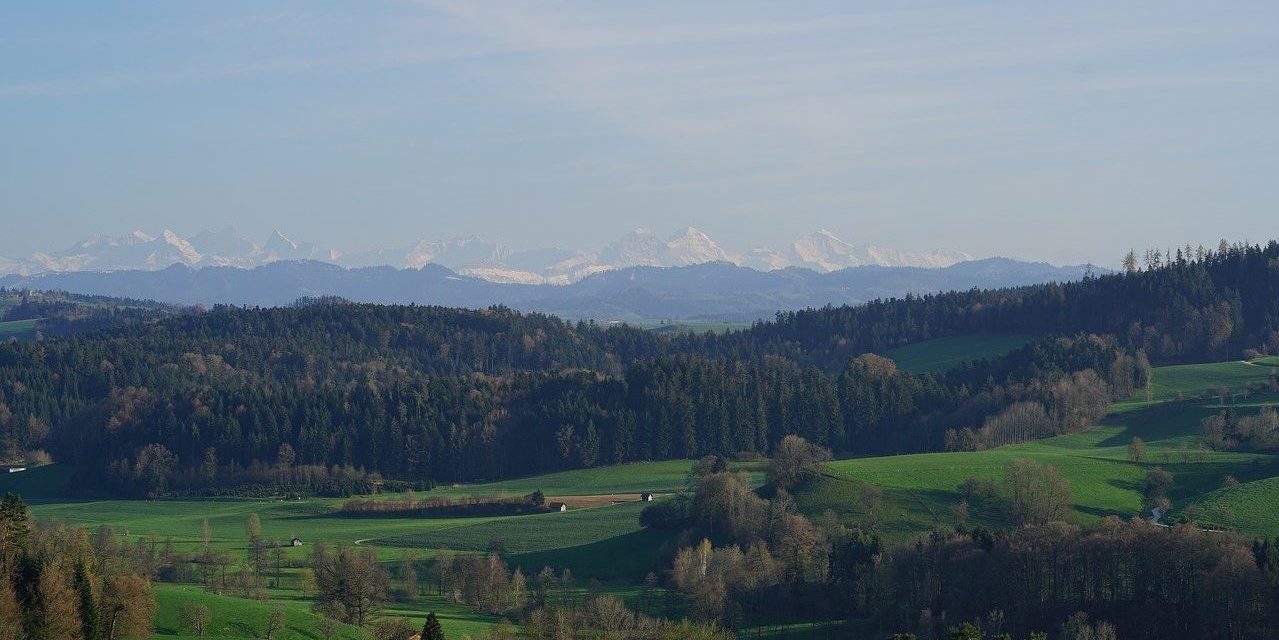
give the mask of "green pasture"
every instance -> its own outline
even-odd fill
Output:
[[[0,322],[0,340],[7,340],[12,337],[21,340],[32,338],[36,334],[38,320],[34,319],[28,319],[26,320],[19,320]]]
[[[975,334],[938,338],[919,342],[888,350],[883,355],[895,361],[900,369],[914,373],[941,372],[968,361],[991,358],[1005,354],[1025,345],[1036,337],[1029,334]]]
[[[949,452],[851,459],[829,463],[823,476],[795,493],[802,510],[814,516],[829,510],[848,523],[872,524],[889,541],[901,542],[940,527],[954,526],[961,497],[957,487],[968,478],[996,481],[1003,477],[1008,461],[1023,457],[1058,467],[1071,482],[1075,505],[1073,519],[1083,524],[1108,515],[1131,517],[1139,514],[1145,475],[1155,465],[1173,473],[1176,481],[1171,493],[1175,514],[1186,515],[1188,507],[1197,503],[1204,519],[1244,532],[1263,535],[1279,535],[1279,483],[1264,479],[1279,473],[1273,456],[1257,453],[1207,451],[1199,447],[1200,420],[1222,410],[1221,399],[1173,402],[1176,397],[1197,397],[1224,387],[1237,392],[1224,398],[1243,416],[1279,399],[1269,393],[1247,397],[1241,393],[1251,384],[1266,380],[1270,369],[1241,361],[1156,368],[1155,402],[1147,404],[1143,397],[1117,406],[1117,410],[1096,427],[1084,432],[978,452]],[[970,504],[967,525],[1006,526],[999,508]],[[1146,458],[1137,464],[1129,460],[1128,444],[1137,436],[1146,443]],[[878,487],[882,498],[878,510],[865,506],[866,485]],[[1228,475],[1245,484],[1228,489],[1220,489]]]

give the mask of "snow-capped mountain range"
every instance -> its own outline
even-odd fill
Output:
[[[335,249],[289,239],[276,230],[261,245],[241,236],[229,225],[220,230],[205,230],[187,239],[167,229],[154,236],[138,230],[120,237],[94,236],[59,252],[36,252],[23,259],[0,258],[0,274],[30,275],[51,272],[158,270],[178,263],[192,267],[219,266],[250,268],[281,260],[314,260],[349,267],[387,266],[416,269],[433,262],[461,274],[495,282],[530,284],[571,284],[596,273],[637,266],[676,267],[722,261],[762,271],[799,267],[824,272],[869,265],[942,268],[973,259],[961,252],[910,253],[877,246],[855,246],[824,230],[797,239],[782,250],[759,247],[740,254],[726,251],[703,232],[691,226],[665,239],[646,229],[638,229],[597,251],[558,248],[519,250],[473,236],[440,241],[420,241],[408,246],[347,253]]]

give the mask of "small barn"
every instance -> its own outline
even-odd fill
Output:
[[[568,505],[562,502],[550,502],[552,503],[547,503],[547,507],[552,511],[557,512],[566,512],[568,509]]]
[[[290,540],[290,546],[295,547],[299,547],[303,546],[303,541],[299,538],[295,537]]]
[[[640,500],[643,502],[652,502],[654,498],[654,494],[650,492],[644,492],[640,494]]]

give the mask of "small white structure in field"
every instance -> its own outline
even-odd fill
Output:
[[[553,511],[560,512],[566,512],[568,509],[568,505],[564,503],[560,502],[553,502],[547,504],[548,508]]]
[[[644,502],[652,502],[654,499],[654,494],[650,492],[644,492],[640,494],[640,500]]]
[[[295,537],[290,541],[290,546],[299,547],[303,546],[303,541],[299,538]]]

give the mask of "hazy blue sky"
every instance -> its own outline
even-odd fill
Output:
[[[230,223],[260,240],[275,226],[293,236],[353,249],[474,233],[521,246],[597,246],[639,225],[666,233],[691,223],[732,248],[778,244],[823,226],[855,243],[1112,264],[1126,247],[1279,236],[1279,2],[913,2],[491,2],[484,0],[401,2],[5,2],[0,10],[0,256],[61,247],[92,233],[170,227],[182,234]]]

